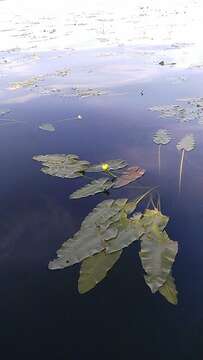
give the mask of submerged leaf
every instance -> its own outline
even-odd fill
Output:
[[[90,183],[72,193],[70,196],[71,199],[76,199],[93,195],[98,193],[107,191],[109,189],[113,186],[113,182],[106,177],[107,178],[102,178],[95,180],[94,180]]]
[[[132,182],[143,176],[145,172],[145,170],[140,168],[136,166],[133,166],[126,169],[121,176],[116,179],[113,186],[115,188],[119,188],[123,186],[127,185]]]
[[[83,261],[81,267],[80,272],[80,276],[78,282],[78,289],[81,294],[82,294],[87,292],[93,288],[100,282],[104,279],[108,272],[118,260],[120,258],[122,251],[118,251],[111,254],[107,254],[103,251],[95,255],[89,257]]]
[[[171,304],[177,305],[178,301],[177,296],[178,292],[177,292],[174,279],[171,274],[170,274],[167,279],[165,283],[159,289],[159,291],[163,297],[164,296]]]
[[[41,162],[44,167],[41,168],[41,171],[46,174],[59,177],[66,178],[75,178],[81,176],[83,176],[84,172],[86,171],[90,164],[88,161],[80,160],[78,156],[73,154],[52,154],[48,155],[38,155],[33,157],[33,161],[34,160]]]
[[[167,130],[163,129],[159,129],[155,134],[153,138],[154,143],[158,144],[159,145],[164,145],[168,144],[171,140],[171,136],[169,134]]]
[[[39,129],[51,132],[55,131],[55,127],[50,123],[41,123],[43,124],[39,125]]]
[[[88,172],[99,172],[103,171],[103,166],[104,164],[108,164],[108,170],[117,170],[126,167],[128,165],[126,161],[118,159],[119,160],[113,160],[105,161],[101,163],[93,165],[92,165],[88,168]]]
[[[194,135],[193,134],[189,134],[185,136],[181,139],[181,140],[176,146],[179,151],[181,150],[190,151],[194,149],[195,145]]]

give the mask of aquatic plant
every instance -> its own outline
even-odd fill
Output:
[[[165,145],[169,143],[171,141],[171,137],[168,132],[169,131],[164,129],[160,129],[154,134],[153,138],[153,142],[157,144],[158,146],[158,166],[159,172],[160,174],[161,164],[161,145]]]
[[[156,106],[151,107],[149,110],[159,112],[161,118],[175,118],[182,123],[186,123],[192,120],[199,120],[202,116],[203,118],[203,99],[202,97],[196,98],[187,98],[177,99],[178,102],[182,102],[182,104],[181,105],[177,104],[166,105]]]
[[[165,229],[169,220],[169,218],[161,213],[159,206],[155,206],[152,199],[153,209],[146,209],[142,212],[136,212],[139,205],[148,195],[152,193],[153,189],[149,189],[135,198],[130,200],[128,198],[110,199],[100,202],[85,218],[82,222],[79,230],[70,238],[65,241],[57,252],[56,258],[49,262],[49,270],[63,269],[78,263],[81,263],[78,285],[78,291],[82,294],[87,292],[96,286],[99,282],[103,280],[109,271],[119,259],[123,251],[129,247],[134,241],[140,241],[141,250],[139,254],[142,265],[145,272],[145,281],[153,293],[158,292],[173,304],[177,304],[177,293],[174,280],[171,274],[172,267],[178,250],[177,242],[170,240]],[[68,155],[63,154],[61,155],[44,155],[34,156],[33,159],[42,162],[43,166],[42,171],[50,175],[62,177],[73,178],[80,176],[86,177],[85,173],[94,172],[106,173],[106,176],[92,181],[70,195],[70,199],[77,199],[124,186],[141,177],[146,171],[136,166],[127,167],[127,163],[122,160],[111,160],[93,165],[86,161],[81,161],[77,155],[70,154]],[[116,174],[115,171],[121,171],[122,167],[126,169],[120,174]]]
[[[49,175],[67,178],[74,178],[80,176],[85,176],[83,177],[92,180],[92,181],[74,192],[70,196],[71,199],[76,199],[93,195],[99,193],[103,192],[107,192],[111,188],[119,188],[125,186],[134,181],[138,179],[144,175],[145,171],[139,167],[135,166],[129,167],[122,173],[118,175],[114,171],[124,168],[128,165],[126,161],[120,159],[116,160],[110,160],[93,165],[86,161],[79,160],[78,156],[73,154],[66,155],[64,154],[60,155],[54,154],[56,155],[42,155],[34,156],[33,159],[41,162],[45,166],[40,170]],[[106,176],[99,179],[92,179],[85,174],[90,172],[93,173],[104,172]]]
[[[195,142],[193,134],[189,134],[185,136],[184,136],[176,146],[178,150],[182,152],[181,155],[180,167],[179,174],[179,193],[181,192],[182,176],[183,170],[183,166],[185,151],[188,151],[186,152],[193,150],[195,146]]]
[[[156,209],[148,209],[143,213],[133,214],[138,205],[149,192],[133,200],[129,201],[128,199],[106,200],[98,204],[88,216],[84,219],[78,232],[71,238],[67,240],[57,252],[57,258],[49,263],[49,269],[53,270],[68,267],[77,263],[81,263],[80,274],[78,282],[78,289],[80,293],[85,293],[95,287],[99,282],[103,280],[108,272],[120,258],[122,251],[135,241],[140,241],[141,248],[140,255],[141,262],[146,273],[145,280],[153,293],[158,292],[173,304],[177,304],[177,293],[174,281],[171,275],[171,271],[178,249],[177,242],[170,240],[164,229],[169,219]]]

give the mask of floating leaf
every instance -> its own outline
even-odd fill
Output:
[[[91,256],[100,252],[105,249],[109,253],[120,250],[139,238],[143,232],[141,226],[140,219],[128,219],[125,209],[127,203],[127,199],[119,199],[115,200],[106,200],[97,205],[95,209],[86,217],[82,223],[79,231],[72,238],[67,240],[57,252],[57,258],[49,263],[49,269],[58,269],[67,267],[79,262]],[[112,243],[108,241],[112,239]]]
[[[116,179],[113,186],[115,188],[119,188],[123,186],[127,185],[132,182],[143,176],[145,172],[146,171],[136,166],[133,166],[126,169],[121,176]]]
[[[88,168],[88,172],[99,172],[103,171],[103,166],[104,164],[108,164],[109,168],[109,170],[117,170],[126,167],[128,165],[126,161],[118,159],[119,160],[111,160],[105,161],[101,163],[93,165],[92,165]]]
[[[180,152],[180,150],[190,151],[194,149],[195,145],[194,135],[193,134],[189,134],[185,136],[181,139],[181,141],[177,144],[177,148]]]
[[[141,250],[139,254],[140,256],[143,267],[147,275],[145,275],[145,280],[150,289],[154,293],[165,283],[171,271],[171,268],[178,250],[177,242],[170,240],[166,232],[162,230],[165,224],[162,219],[160,223],[161,215],[159,218],[156,214],[154,222],[149,227],[149,222],[145,223],[145,227],[147,230],[141,239]],[[150,215],[153,217],[153,214]]]
[[[171,136],[169,134],[167,130],[163,129],[159,129],[155,134],[153,138],[153,140],[156,144],[160,145],[164,145],[168,144],[171,140]]]
[[[144,214],[142,218],[142,223],[144,227],[146,232],[150,232],[153,227],[157,225],[161,232],[162,231],[164,230],[168,223],[169,219],[170,218],[165,215],[164,215],[159,211],[155,209],[147,209]]]
[[[113,186],[113,182],[106,177],[107,178],[102,178],[95,180],[94,180],[90,183],[72,193],[70,196],[71,199],[76,199],[93,195],[98,193],[107,191],[109,189]]]
[[[120,258],[122,251],[118,251],[111,254],[107,254],[103,251],[95,255],[89,257],[83,261],[81,267],[80,272],[80,276],[78,282],[78,289],[81,294],[82,294],[87,292],[93,288],[100,282],[104,279],[108,272],[118,260]]]
[[[117,228],[111,228],[110,225],[114,222],[118,220],[117,216],[127,202],[127,199],[120,199],[116,200],[106,200],[97,205],[95,209],[86,217],[82,223],[79,231],[72,238],[67,240],[57,252],[57,258],[49,263],[49,269],[58,269],[67,267],[79,262],[83,260],[88,257],[100,252],[105,249],[105,242],[112,238],[116,237],[118,231]]]
[[[118,222],[112,224],[109,228],[110,229],[116,229],[117,231],[118,232],[115,231],[116,236],[106,241],[106,252],[108,253],[112,253],[116,251],[120,250],[128,246],[135,241],[140,239],[140,238],[144,233],[144,229],[142,225],[142,223],[140,219],[141,215],[131,219],[127,219],[127,215],[124,211],[120,213],[120,218]]]
[[[86,171],[90,164],[88,161],[86,161],[80,160],[78,156],[73,154],[67,154],[69,155],[63,154],[53,154],[49,155],[38,155],[33,157],[33,159],[37,161],[42,162],[43,167],[41,169],[42,172],[49,175],[54,176],[65,178],[75,178],[81,176],[83,176],[84,172]]]
[[[39,125],[39,129],[51,132],[54,132],[55,131],[55,127],[50,123],[41,123],[43,124]]]
[[[178,292],[177,292],[174,279],[171,274],[170,274],[167,279],[165,283],[159,288],[159,292],[171,303],[175,305],[178,303],[177,296]]]

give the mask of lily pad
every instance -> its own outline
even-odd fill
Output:
[[[95,255],[89,257],[83,261],[81,267],[80,272],[80,276],[78,282],[78,289],[81,294],[85,293],[92,289],[93,288],[100,282],[105,278],[108,272],[114,265],[117,262],[121,255],[122,251],[118,251],[111,254],[107,254],[103,251]]]
[[[65,178],[74,178],[82,176],[89,166],[90,164],[89,162],[84,160],[80,160],[78,156],[74,154],[51,154],[49,155],[38,155],[33,157],[33,161],[34,160],[41,162],[43,166],[41,169],[42,172],[49,175],[54,176]]]
[[[98,253],[105,249],[105,242],[112,238],[116,237],[118,230],[115,228],[110,228],[111,223],[115,222],[115,217],[121,210],[125,205],[128,199],[120,199],[116,200],[106,200],[97,205],[95,209],[86,217],[82,223],[79,231],[72,238],[67,240],[57,252],[57,258],[49,263],[49,269],[55,269],[64,268],[70,266],[83,260],[88,257]]]
[[[95,180],[94,180],[90,183],[72,193],[70,196],[71,199],[76,199],[85,197],[93,195],[98,193],[107,191],[109,189],[113,186],[113,182],[106,177],[107,178],[102,178]]]
[[[142,223],[147,233],[151,231],[151,228],[155,227],[153,226],[157,227],[162,231],[164,230],[168,223],[169,219],[170,218],[165,215],[164,215],[159,211],[155,209],[146,209],[142,218]]]
[[[129,184],[130,183],[138,179],[144,175],[145,171],[146,170],[139,168],[141,167],[133,166],[131,167],[130,167],[125,170],[124,171],[122,175],[117,178],[114,182],[113,188],[119,188]]]
[[[54,132],[55,131],[55,127],[50,123],[41,123],[43,124],[39,125],[39,129],[51,132]]]
[[[128,246],[135,241],[140,239],[140,238],[144,233],[144,229],[142,225],[141,219],[141,215],[131,219],[127,219],[127,215],[124,211],[120,213],[120,218],[118,222],[112,224],[109,228],[116,229],[117,229],[117,232],[115,237],[110,239],[106,242],[106,252],[108,253],[112,253],[116,251],[120,250]]]
[[[159,290],[159,289],[166,281],[169,275],[178,250],[177,242],[170,240],[166,232],[161,230],[159,226],[154,224],[147,233],[144,234],[141,239],[141,250],[139,254],[140,256],[143,267],[146,273],[145,278],[146,283],[150,288],[153,294],[154,293]]]
[[[127,246],[138,237],[138,228],[133,220],[127,219],[125,208],[128,199],[118,199],[116,200],[106,200],[97,205],[95,209],[86,217],[82,223],[79,231],[71,238],[67,240],[57,252],[57,258],[49,263],[49,269],[58,269],[68,267],[85,259],[106,249],[107,252],[114,252]],[[133,233],[133,234],[130,238],[123,233],[122,236],[118,233],[121,231],[128,230],[128,225]],[[109,243],[109,239],[116,239],[117,236],[121,236],[115,245]],[[116,245],[118,249],[114,249]],[[114,224],[116,226],[110,226]]]
[[[105,161],[101,163],[93,165],[90,166],[87,171],[90,172],[99,172],[103,171],[103,167],[102,169],[103,164],[108,164],[108,169],[111,170],[117,170],[126,167],[128,165],[126,161],[119,159],[117,160],[111,160]]]

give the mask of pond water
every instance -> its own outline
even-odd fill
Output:
[[[0,249],[1,309],[1,351],[4,358],[11,359],[17,355],[21,358],[37,359],[127,359],[138,358],[143,360],[151,358],[160,359],[202,359],[203,353],[203,270],[202,263],[203,255],[202,232],[203,206],[202,196],[203,182],[203,126],[195,120],[183,123],[174,118],[160,118],[159,113],[150,111],[151,106],[177,104],[177,98],[202,97],[202,68],[189,68],[185,70],[168,65],[162,66],[157,63],[162,60],[157,54],[157,50],[163,52],[164,48],[122,47],[90,51],[78,51],[44,52],[36,54],[24,54],[17,51],[1,52],[1,58],[8,60],[1,66],[0,111],[11,110],[0,118],[0,152],[1,174],[0,185],[1,207],[0,225],[1,231]],[[125,197],[132,198],[138,193],[141,187],[158,187],[163,213],[170,217],[167,231],[172,239],[178,241],[179,249],[173,270],[178,292],[178,305],[172,305],[158,294],[153,295],[145,284],[136,242],[127,248],[118,262],[105,279],[92,290],[84,295],[79,294],[77,288],[79,264],[57,271],[48,271],[48,264],[64,241],[78,230],[82,219],[100,202],[110,197],[105,193],[78,200],[70,200],[69,195],[85,183],[81,178],[72,180],[49,176],[40,172],[40,164],[31,159],[36,154],[75,154],[93,163],[110,159],[124,158],[130,165],[138,165],[146,170],[146,174],[133,185],[109,192],[111,198]],[[184,135],[194,133],[196,146],[194,151],[186,153],[183,171],[181,194],[178,191],[180,155],[175,145]],[[153,142],[153,135],[160,128],[169,129],[173,140],[161,150],[161,170],[159,175],[157,161],[158,147]],[[80,97],[76,89],[98,88],[103,93],[99,96]],[[12,90],[13,83],[38,77],[31,85]],[[43,123],[51,123],[56,131],[48,131],[38,128]],[[64,69],[70,73],[58,73]]]

